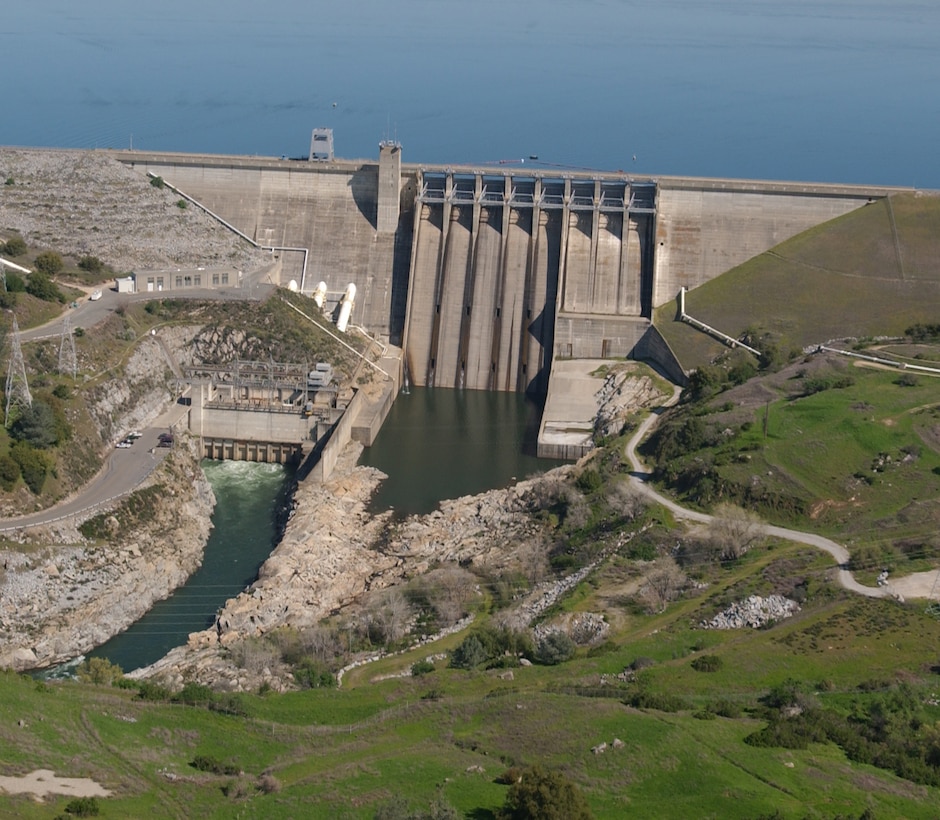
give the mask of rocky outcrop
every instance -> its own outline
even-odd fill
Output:
[[[147,335],[138,341],[124,368],[86,392],[87,408],[104,441],[116,441],[135,428],[144,427],[163,411],[172,398],[170,384],[173,374],[167,353],[177,362],[190,362],[191,341],[200,328],[183,326],[161,328],[159,337]]]
[[[595,438],[614,437],[620,434],[628,417],[640,409],[660,404],[664,396],[662,390],[658,389],[652,378],[646,375],[638,375],[633,364],[627,363],[619,366],[615,365],[606,376],[602,386],[595,396],[597,404],[597,413],[595,417]]]
[[[0,666],[21,670],[60,664],[106,641],[142,616],[156,601],[168,596],[200,565],[209,531],[214,496],[198,465],[198,456],[194,444],[189,450],[181,446],[157,468],[143,486],[161,482],[172,501],[156,510],[153,518],[134,532],[125,532],[113,543],[94,545],[86,542],[73,524],[63,523],[28,531],[24,537],[38,546],[28,551],[4,550],[0,555]]]

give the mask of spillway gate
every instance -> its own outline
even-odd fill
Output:
[[[591,357],[628,355],[648,327],[652,310],[652,261],[656,184],[621,178],[550,176],[535,174],[419,170],[418,174],[404,344],[407,375],[412,384],[514,391],[544,391],[552,354]]]

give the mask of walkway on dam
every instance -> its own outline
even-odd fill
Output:
[[[826,537],[813,533],[794,530],[773,525],[765,525],[764,530],[768,535],[808,545],[824,551],[831,555],[839,565],[836,575],[838,583],[847,590],[871,598],[897,597],[901,596],[927,598],[937,577],[938,570],[916,573],[896,579],[881,587],[869,587],[858,582],[847,567],[850,559],[850,554],[844,546]],[[639,426],[626,445],[625,453],[631,467],[631,482],[645,498],[668,509],[677,519],[707,524],[714,520],[714,516],[683,507],[655,490],[650,484],[651,474],[642,463],[636,453],[637,446],[652,429],[666,409],[676,404],[681,394],[681,387],[674,386],[673,395],[663,405],[652,412]]]

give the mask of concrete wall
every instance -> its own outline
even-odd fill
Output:
[[[655,327],[650,326],[635,347],[632,354],[634,359],[650,362],[657,366],[667,377],[675,383],[684,386],[687,382],[686,374],[679,361],[665,339]]]
[[[803,231],[860,207],[897,189],[869,186],[816,185],[735,180],[660,178],[657,197],[654,306],[659,306],[675,298],[681,286],[693,289]]]
[[[203,457],[216,460],[233,460],[265,463],[292,464],[299,464],[303,458],[304,446],[297,444],[236,440],[222,438],[202,437]]]
[[[298,249],[274,251],[283,261],[279,284],[286,285],[293,279],[311,293],[319,281],[325,281],[330,291],[342,292],[351,281],[357,285],[357,298],[351,321],[386,335],[394,332],[391,313],[395,288],[393,278],[396,255],[396,231],[388,229],[393,209],[383,208],[383,233],[377,231],[379,165],[373,162],[307,163],[277,159],[135,152],[116,152],[117,158],[144,173],[156,174],[239,230],[261,246]],[[398,185],[398,196],[413,195],[414,185]],[[410,228],[405,239],[410,246]],[[407,266],[400,276],[407,278]]]
[[[313,457],[318,458],[307,476],[310,480],[322,482],[328,480],[333,471],[341,453],[352,438],[353,422],[359,414],[364,400],[362,393],[358,391],[353,397],[342,416],[333,427],[321,448],[318,455],[315,451]]]
[[[310,163],[262,158],[114,152],[119,160],[162,177],[262,245],[300,249],[275,251],[282,261],[281,283],[296,279],[310,293],[322,279],[338,295],[350,281],[357,285],[357,300],[351,321],[404,346],[405,379],[416,385],[544,392],[553,355],[584,357],[625,356],[644,336],[653,308],[674,298],[680,287],[694,288],[806,229],[900,189],[873,187],[665,177],[639,182],[619,174],[555,173],[516,169],[402,166],[399,145],[382,145],[379,162],[343,161]]]

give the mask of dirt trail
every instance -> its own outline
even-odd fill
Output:
[[[884,586],[872,587],[861,584],[847,568],[850,556],[846,547],[821,535],[775,526],[766,526],[769,535],[809,545],[829,553],[839,566],[836,575],[838,583],[845,589],[867,597],[928,598],[932,592],[940,591],[940,585],[935,586],[938,576],[937,570],[913,574],[892,580]],[[657,492],[649,483],[651,476],[636,454],[636,448],[657,422],[664,411],[678,402],[682,389],[676,386],[670,399],[646,418],[627,443],[625,453],[631,466],[631,480],[644,496],[670,510],[676,518],[701,523],[709,523],[714,518],[707,514],[685,508]]]

